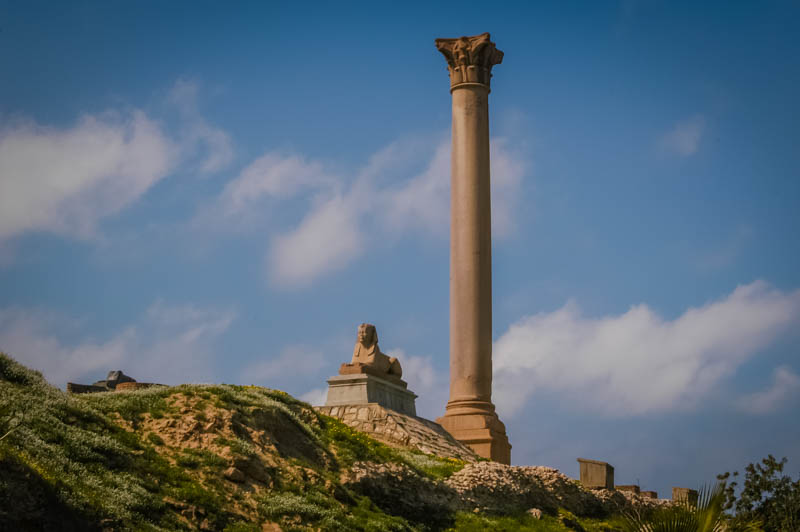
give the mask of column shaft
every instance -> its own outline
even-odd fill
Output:
[[[499,419],[491,402],[492,368],[491,214],[488,98],[492,66],[502,62],[503,53],[498,51],[487,32],[478,36],[436,40],[436,46],[446,58],[450,75],[452,102],[451,215],[450,300],[450,395],[444,416],[436,420],[458,440],[468,445],[479,455],[506,464],[510,463],[510,446],[503,423]]]
[[[451,220],[450,290],[450,401],[455,408],[456,402],[465,401],[490,403],[492,376],[491,349],[492,345],[491,284],[491,227],[488,98],[489,88],[481,84],[466,84],[455,88],[452,93]]]

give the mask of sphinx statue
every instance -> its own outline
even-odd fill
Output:
[[[392,380],[402,378],[402,368],[397,358],[388,356],[380,351],[377,332],[375,326],[371,324],[363,323],[358,327],[358,333],[351,362],[341,365],[339,374],[368,373],[380,377],[389,378]]]

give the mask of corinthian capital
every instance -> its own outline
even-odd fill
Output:
[[[491,70],[493,66],[502,62],[504,53],[496,48],[495,43],[491,42],[489,33],[484,33],[476,36],[447,39],[435,39],[436,48],[446,57],[451,83],[451,90],[462,84],[471,83],[476,83],[490,86]]]

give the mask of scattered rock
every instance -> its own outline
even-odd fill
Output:
[[[625,493],[607,490],[585,490],[576,482],[555,469],[541,466],[509,466],[493,462],[481,462],[467,465],[444,482],[457,493],[458,508],[468,511],[476,507],[483,508],[492,513],[510,514],[525,512],[534,507],[548,513],[554,513],[561,507],[578,516],[593,516],[600,517],[634,508],[651,508],[670,503],[662,500],[645,498],[630,492]]]
[[[233,468],[239,470],[247,476],[271,488],[273,484],[272,475],[268,468],[256,457],[255,457],[237,459],[234,463]]]
[[[536,508],[532,508],[527,511],[527,514],[533,518],[538,520],[542,518],[543,513],[541,509]]]
[[[451,526],[451,514],[453,509],[457,507],[457,494],[445,484],[422,477],[405,465],[395,464],[379,464],[368,462],[357,462],[347,471],[342,474],[341,482],[354,491],[367,496],[379,507],[388,513],[401,516],[413,522],[425,523],[436,529]]]
[[[245,480],[245,474],[240,470],[234,467],[230,467],[224,471],[225,478],[233,482],[239,483],[243,483]]]

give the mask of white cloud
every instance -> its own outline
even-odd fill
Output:
[[[737,402],[738,407],[743,411],[753,414],[767,414],[775,411],[800,394],[800,376],[791,371],[790,367],[782,366],[775,369],[773,377],[773,385],[768,389],[750,394],[740,398]]]
[[[176,159],[176,147],[164,134],[159,125],[139,110],[125,115],[111,113],[83,116],[74,127],[62,130],[41,126],[31,122],[18,123],[0,130],[0,240],[33,230],[40,230],[85,238],[92,236],[100,219],[118,212],[141,196],[155,183],[167,175]]]
[[[233,144],[228,133],[221,129],[210,125],[199,112],[197,102],[199,90],[197,83],[185,80],[178,80],[169,92],[168,100],[177,107],[181,115],[182,136],[181,141],[181,147],[184,152],[183,159],[198,157],[197,166],[201,173],[209,174],[217,172],[228,166],[234,158]]]
[[[337,180],[325,175],[323,167],[319,162],[308,162],[300,156],[290,154],[286,155],[270,152],[260,157],[248,166],[233,180],[226,185],[221,198],[223,212],[229,215],[247,213],[243,212],[252,207],[257,207],[258,202],[269,197],[283,199],[291,197],[304,188],[319,188],[332,186]]]
[[[449,139],[438,145],[429,164],[423,172],[403,182],[400,186],[383,190],[381,199],[384,205],[382,214],[394,230],[418,229],[445,237],[449,230],[450,198],[450,156],[451,144]],[[500,137],[491,140],[491,167],[492,233],[494,237],[504,237],[509,235],[513,228],[513,215],[518,197],[519,187],[528,165],[525,156],[518,150],[513,149],[508,139]]]
[[[403,182],[398,186],[381,191],[380,201],[385,207],[382,211],[386,221],[393,230],[400,231],[419,229],[443,236],[448,235],[450,206],[450,142],[441,142],[435,151],[432,159],[426,169],[419,174]]]
[[[403,370],[403,378],[408,384],[408,389],[419,395],[416,401],[417,415],[431,420],[443,415],[449,393],[448,373],[435,370],[430,356],[408,356],[403,349],[391,349],[386,351],[387,355],[397,357]]]
[[[499,137],[492,140],[491,147],[492,221],[492,236],[503,238],[513,233],[514,227],[514,213],[517,207],[522,180],[529,168],[529,163],[524,153],[519,149],[514,147],[508,138]]]
[[[364,248],[364,238],[359,228],[357,207],[345,198],[335,196],[310,212],[296,229],[286,234],[277,236],[272,242],[268,257],[270,265],[270,276],[275,283],[285,286],[295,286],[304,284],[324,273],[329,273],[343,268],[362,253]]]
[[[160,122],[138,110],[83,115],[73,127],[57,128],[40,125],[31,120],[14,122],[0,129],[0,242],[33,231],[44,231],[84,239],[96,237],[98,225],[102,219],[118,213],[141,197],[158,182],[181,166],[204,173],[218,172],[233,160],[233,145],[227,133],[210,125],[198,112],[196,102],[198,89],[194,83],[178,81],[169,93],[168,102],[178,108],[180,117],[177,123],[180,133],[173,138],[166,134]]]
[[[430,147],[416,141],[392,143],[373,155],[351,181],[328,171],[323,164],[297,155],[269,152],[254,161],[226,186],[219,199],[217,208],[228,218],[246,218],[263,209],[265,200],[292,198],[302,191],[310,192],[309,208],[297,226],[274,235],[267,256],[268,275],[274,284],[289,287],[303,286],[324,275],[343,269],[359,257],[372,242],[382,234],[402,234],[411,230],[446,238],[449,228],[450,142],[440,142],[432,152],[431,158],[419,173],[412,172],[415,163],[426,163],[420,154],[431,153]],[[518,197],[518,190],[527,166],[525,155],[519,150],[512,149],[508,140],[499,138],[492,141],[492,188],[493,234],[500,237],[508,235],[513,229],[513,213]]]
[[[319,388],[308,391],[297,398],[308,403],[314,406],[322,406],[326,403],[327,399],[327,388]]]
[[[52,331],[66,320],[39,312],[16,309],[0,310],[0,349],[25,365],[40,371],[53,384],[63,388],[67,382],[89,383],[104,378],[109,370],[121,369],[139,381],[172,384],[188,382],[207,381],[213,378],[212,362],[214,341],[225,333],[235,318],[234,311],[207,309],[189,305],[171,307],[157,301],[136,324],[127,327],[105,342],[90,339],[74,344],[61,341]]]
[[[634,306],[623,315],[592,318],[582,316],[576,304],[570,302],[557,311],[525,317],[510,327],[494,344],[495,400],[502,414],[509,416],[520,410],[534,393],[557,394],[567,405],[612,416],[643,414],[651,412],[691,408],[723,378],[733,373],[745,361],[773,342],[791,326],[800,322],[800,291],[785,293],[772,289],[765,282],[758,281],[737,288],[727,297],[698,308],[691,308],[674,320],[664,320],[644,304]]]
[[[304,374],[312,374],[324,368],[326,364],[323,354],[318,350],[302,345],[293,345],[285,348],[278,357],[257,362],[246,367],[241,374],[242,379],[272,387],[281,379],[286,377],[291,368],[301,368]]]
[[[707,123],[703,115],[696,115],[686,120],[679,122],[667,133],[660,139],[659,146],[662,151],[675,154],[679,156],[686,157],[692,155],[697,152]]]

